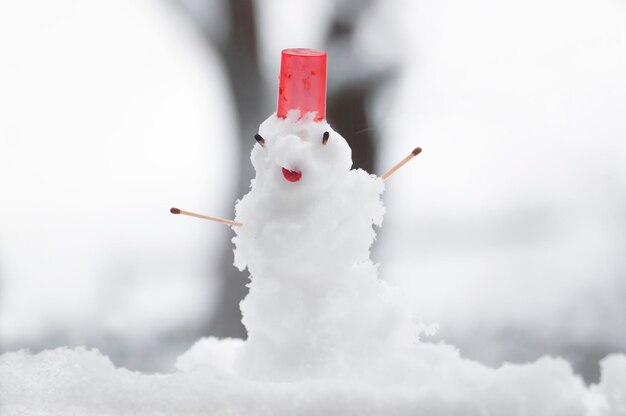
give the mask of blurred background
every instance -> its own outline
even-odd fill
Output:
[[[248,158],[258,124],[274,111],[281,48],[312,47],[329,53],[328,119],[352,146],[355,166],[380,174],[419,144],[425,152],[390,181],[384,196],[388,211],[372,256],[380,263],[381,277],[402,289],[420,321],[439,324],[439,332],[424,341],[452,343],[466,356],[494,366],[506,361],[523,362],[548,354],[564,356],[589,383],[599,379],[598,360],[611,352],[626,352],[626,3],[619,0],[436,1],[406,0],[231,1],[219,0],[55,1],[30,0],[0,2],[0,352],[82,345],[99,348],[118,365],[142,371],[172,371],[175,358],[201,336],[246,337],[237,303],[245,296],[247,276],[232,267],[232,232],[225,226],[169,215],[171,205],[231,219],[235,200],[246,192],[253,174]]]

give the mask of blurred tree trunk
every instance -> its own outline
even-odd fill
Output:
[[[327,50],[329,54],[329,87],[327,107],[327,117],[334,130],[338,132],[346,139],[352,150],[353,168],[361,168],[369,172],[373,172],[375,162],[374,129],[371,124],[367,109],[367,103],[375,86],[372,75],[368,73],[368,68],[360,65],[358,60],[352,59],[355,28],[359,18],[370,6],[371,0],[338,0],[336,10],[327,39]],[[335,75],[339,82],[332,82]]]
[[[335,90],[331,91],[329,97],[327,105],[327,118],[332,127],[344,137],[352,149],[353,168],[361,168],[369,172],[373,172],[375,161],[374,134],[374,129],[370,127],[370,122],[366,108],[369,89],[365,86],[361,86],[356,88],[348,88]]]

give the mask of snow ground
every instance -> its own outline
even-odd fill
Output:
[[[532,364],[504,366],[494,370],[472,361],[459,358],[457,351],[449,346],[423,343],[418,346],[413,360],[404,357],[395,363],[388,363],[382,367],[362,368],[358,375],[338,373],[332,378],[309,378],[286,382],[247,378],[220,368],[228,366],[226,356],[217,353],[221,344],[224,354],[234,349],[242,340],[213,340],[196,346],[184,356],[187,370],[173,373],[148,375],[115,368],[108,358],[93,350],[77,349],[48,350],[33,356],[25,352],[8,353],[0,357],[0,410],[7,415],[63,415],[68,413],[86,415],[145,415],[184,414],[241,415],[336,414],[349,415],[426,414],[449,415],[495,415],[526,414],[536,416],[619,416],[626,414],[626,356],[608,356],[602,363],[602,379],[600,383],[587,388],[579,377],[574,375],[568,363],[561,359],[544,358]],[[204,360],[210,357],[215,361],[203,365],[193,358]]]

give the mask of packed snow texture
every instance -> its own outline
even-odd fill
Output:
[[[343,138],[324,121],[317,123],[292,111],[284,121],[272,116],[259,128],[266,145],[256,144],[251,156],[257,175],[248,194],[236,204],[237,220],[244,224],[234,239],[236,266],[251,273],[250,293],[241,305],[249,340],[203,339],[177,360],[177,373],[146,375],[115,368],[110,361],[95,350],[59,349],[34,355],[21,351],[0,356],[0,403],[2,415],[107,414],[312,414],[359,414],[542,415],[623,415],[626,411],[626,357],[615,355],[603,360],[603,378],[600,384],[587,388],[565,360],[546,357],[527,365],[505,365],[495,370],[464,358],[450,345],[419,342],[418,329],[401,297],[378,279],[376,266],[370,261],[369,250],[375,236],[372,226],[381,224],[384,210],[380,197],[384,189],[381,179],[360,170],[351,170],[350,151]],[[294,183],[282,178],[282,168],[301,171],[301,180]],[[321,143],[325,131],[331,133],[327,146]]]
[[[449,346],[423,343],[415,346],[413,354],[388,358],[391,362],[383,368],[375,363],[357,375],[339,370],[333,377],[306,377],[286,382],[247,378],[239,374],[220,371],[214,366],[198,365],[189,370],[168,374],[148,375],[115,368],[108,358],[94,350],[76,349],[61,349],[45,351],[35,355],[24,352],[9,353],[0,357],[0,411],[3,416],[26,415],[32,416],[77,414],[84,415],[196,415],[286,415],[290,414],[309,415],[332,414],[342,415],[383,414],[405,415],[426,414],[435,415],[551,415],[574,416],[584,415],[615,416],[626,414],[626,357],[614,355],[602,360],[603,375],[600,383],[587,388],[562,359],[544,358],[532,364],[520,365],[506,365],[494,370],[472,361],[459,358],[458,352]],[[229,344],[227,340],[213,342]],[[203,351],[195,351],[203,357]]]
[[[236,220],[245,225],[235,229],[235,265],[242,270],[247,267],[251,275],[250,293],[241,305],[244,323],[248,331],[248,339],[243,351],[241,369],[265,375],[276,370],[278,377],[288,373],[302,377],[316,373],[333,374],[338,364],[358,362],[363,365],[386,349],[410,345],[412,337],[410,313],[383,282],[377,280],[376,267],[369,258],[369,251],[375,237],[372,225],[381,225],[384,209],[380,196],[384,189],[383,180],[362,170],[351,170],[351,151],[345,140],[330,127],[326,121],[315,122],[309,117],[298,121],[299,112],[293,109],[285,120],[272,116],[261,125],[259,134],[266,139],[264,147],[256,143],[251,157],[256,173],[250,191],[236,206]],[[293,184],[283,178],[282,168],[302,172],[302,178]],[[325,131],[330,134],[326,145],[322,141]]]

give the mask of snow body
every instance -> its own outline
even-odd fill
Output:
[[[241,305],[244,323],[249,333],[239,368],[247,372],[281,378],[334,372],[339,362],[359,369],[359,364],[381,355],[382,349],[407,349],[417,338],[409,312],[397,295],[377,277],[377,269],[370,258],[370,248],[375,238],[374,226],[381,226],[384,210],[380,196],[385,188],[381,179],[360,169],[352,170],[351,150],[343,137],[334,131],[325,120],[314,122],[314,112],[301,117],[298,111],[291,111],[285,120],[272,115],[260,126],[259,133],[265,140],[264,145],[256,144],[250,157],[257,173],[251,184],[251,191],[236,204],[236,220],[245,225],[235,229],[235,264],[241,271],[247,267],[251,275],[250,292]],[[283,176],[282,169],[302,172],[298,182],[290,182]],[[325,145],[322,140],[326,131],[330,135]]]

